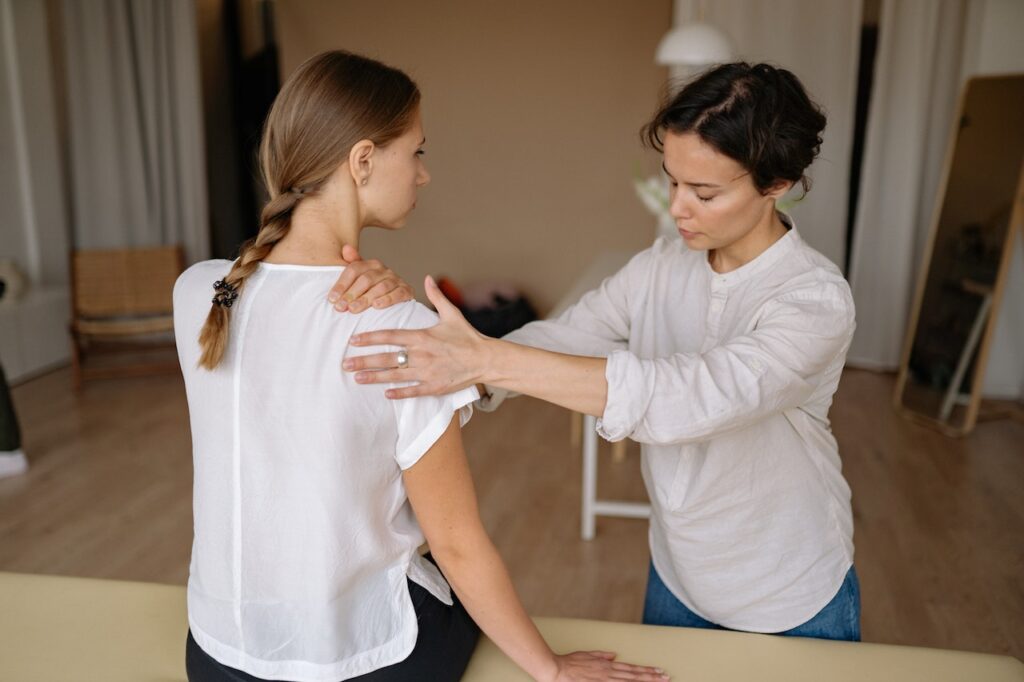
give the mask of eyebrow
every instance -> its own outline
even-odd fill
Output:
[[[720,188],[721,185],[710,183],[706,183],[684,182],[685,185],[696,188]],[[662,169],[670,178],[675,179],[675,178],[668,170],[663,161],[662,164]]]

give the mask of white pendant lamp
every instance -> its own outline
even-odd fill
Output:
[[[728,62],[732,56],[732,47],[727,37],[718,30],[706,23],[687,23],[673,29],[661,40],[656,53],[657,64],[671,66],[700,66]]]

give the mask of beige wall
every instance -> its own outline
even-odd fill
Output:
[[[654,48],[671,23],[671,0],[580,0],[497,2],[476,0],[353,2],[313,1],[275,3],[283,78],[306,58],[322,50],[343,48],[371,56],[407,71],[422,87],[428,168],[433,176],[405,230],[393,234],[371,229],[363,235],[363,254],[382,258],[421,291],[424,274],[449,275],[460,283],[493,278],[508,280],[520,286],[543,311],[553,305],[600,250],[644,248],[653,238],[655,221],[634,196],[631,179],[638,169],[647,174],[657,168],[658,157],[641,148],[637,131],[653,111],[668,71],[653,64]]]

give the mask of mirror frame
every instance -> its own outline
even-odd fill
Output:
[[[908,379],[909,362],[918,325],[926,286],[937,239],[939,224],[946,195],[968,92],[973,82],[981,80],[1011,78],[1024,78],[1024,73],[1009,73],[989,76],[976,76],[967,80],[960,93],[945,153],[943,170],[930,223],[929,232],[918,273],[911,315],[905,334],[899,370],[893,397],[897,412],[912,421],[935,428],[948,435],[958,437],[966,435],[976,426],[982,395],[984,374],[1000,308],[1004,295],[1017,232],[1024,234],[1024,157],[1021,161],[1009,223],[992,296],[991,312],[985,324],[984,332],[976,352],[977,356],[971,376],[971,394],[962,426],[955,426],[912,410],[903,404],[902,395]]]

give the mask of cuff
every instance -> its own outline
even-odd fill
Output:
[[[472,403],[480,397],[475,387],[469,387],[452,394],[443,396],[446,406],[440,410],[413,441],[400,453],[396,455],[396,460],[403,471],[413,466],[436,442],[446,430],[451,422],[454,415],[458,413],[460,428],[464,427],[472,415]]]
[[[607,359],[605,376],[608,384],[606,406],[603,414],[597,421],[596,430],[601,437],[612,442],[622,440],[633,434],[644,414],[647,401],[638,399],[647,393],[642,362],[630,352],[622,350],[612,351]]]
[[[508,390],[494,386],[486,385],[485,388],[486,393],[480,397],[481,398],[474,403],[474,407],[484,412],[494,412],[508,397],[514,397],[518,394]]]

